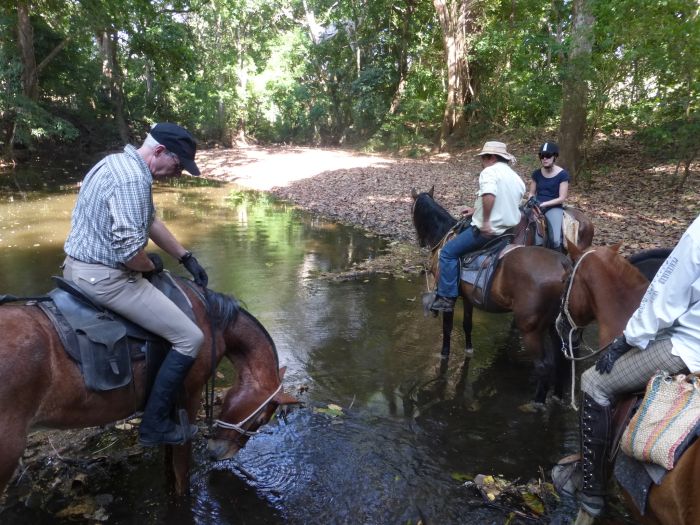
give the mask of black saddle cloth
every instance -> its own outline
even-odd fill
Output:
[[[146,384],[151,384],[158,367],[171,347],[169,342],[115,313],[96,305],[71,282],[60,277],[53,277],[57,287],[48,294],[51,300],[37,303],[54,325],[67,353],[80,366],[87,387],[92,390],[103,391],[124,387],[132,382],[131,361],[146,359],[149,379]],[[151,282],[194,320],[194,315],[190,302],[167,272],[155,275]]]

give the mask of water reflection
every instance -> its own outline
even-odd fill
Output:
[[[172,508],[163,490],[161,460],[158,451],[149,451],[100,489],[115,495],[108,509],[110,523],[133,523],[135,515],[144,523],[417,523],[468,523],[503,522],[502,512],[475,504],[456,477],[481,473],[499,474],[511,478],[532,478],[575,446],[574,415],[562,407],[538,414],[521,413],[515,408],[531,397],[530,364],[518,361],[519,339],[512,333],[510,316],[475,312],[474,357],[463,355],[464,337],[455,330],[452,359],[440,359],[440,321],[422,316],[419,298],[425,284],[420,276],[337,283],[315,278],[318,273],[346,268],[383,250],[384,242],[338,224],[310,217],[289,205],[206,181],[187,179],[174,184],[158,185],[155,195],[158,212],[181,242],[194,252],[209,272],[211,288],[236,295],[273,335],[290,385],[306,387],[305,406],[266,428],[234,459],[212,465],[206,461],[202,439],[196,445],[191,499]],[[74,190],[39,191],[21,202],[1,200],[0,290],[17,294],[45,293],[49,275],[57,273],[75,194]],[[39,523],[43,518],[14,508],[11,521],[29,518]],[[333,403],[343,408],[338,418],[317,410]],[[166,258],[166,265],[179,274],[184,270]]]

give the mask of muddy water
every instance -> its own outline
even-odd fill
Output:
[[[235,459],[212,464],[205,457],[203,439],[197,440],[190,498],[172,505],[165,495],[159,451],[133,452],[133,434],[92,448],[123,459],[106,467],[98,462],[84,466],[90,483],[82,490],[93,495],[101,513],[88,512],[87,522],[204,524],[349,523],[384,524],[431,523],[504,523],[509,512],[487,506],[461,483],[482,472],[525,482],[576,447],[575,417],[569,409],[555,404],[542,413],[527,413],[517,409],[531,397],[530,364],[519,359],[520,340],[511,330],[510,316],[475,313],[474,357],[463,354],[464,337],[456,331],[451,358],[447,362],[439,358],[440,322],[423,316],[419,304],[425,281],[419,275],[332,283],[318,273],[343,269],[382,252],[385,242],[354,229],[311,217],[288,205],[229,187],[198,181],[190,184],[160,185],[154,193],[159,213],[182,243],[194,252],[210,274],[210,288],[237,296],[267,328],[277,343],[281,364],[288,367],[285,382],[305,403],[266,427]],[[0,202],[0,293],[39,294],[50,288],[49,276],[57,273],[75,195],[74,174],[58,174],[47,184],[32,171],[6,180]],[[59,498],[46,507],[10,488],[5,508],[0,506],[1,523],[69,523],[54,514],[72,503]],[[572,513],[571,502],[565,502],[551,519],[562,522]],[[166,264],[175,272],[183,271],[166,258]],[[330,403],[341,409],[327,410]]]

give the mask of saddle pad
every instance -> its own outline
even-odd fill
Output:
[[[565,238],[569,240],[573,244],[578,244],[578,238],[579,222],[575,219],[565,210],[563,214],[562,229]]]
[[[122,317],[95,305],[68,281],[54,277],[59,287],[48,293],[52,300],[37,304],[52,322],[67,353],[80,367],[87,387],[92,390],[103,391],[120,388],[130,383],[132,379],[131,360],[147,357],[148,369],[157,368],[156,364],[171,346],[167,341]],[[194,320],[194,313],[188,297],[168,272],[163,271],[152,279],[151,283],[176,304],[190,319]],[[160,357],[151,356],[156,350]]]
[[[695,437],[695,431],[700,421],[700,379],[693,375],[678,375],[674,377],[660,371],[649,381],[644,398],[639,408],[630,421],[621,439],[620,446],[622,451],[638,460],[657,464],[668,470],[672,469],[677,459],[677,453],[688,445]]]
[[[496,269],[504,255],[511,250],[513,245],[509,244],[512,239],[511,234],[498,238],[491,242],[487,247],[475,252],[467,254],[462,260],[461,272],[460,275],[461,280],[473,286],[474,290],[472,299],[475,305],[488,310],[489,303],[488,299],[491,286]]]

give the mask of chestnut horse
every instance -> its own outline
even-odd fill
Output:
[[[145,361],[133,362],[133,383],[122,388],[101,392],[87,390],[77,364],[67,355],[51,322],[36,305],[6,305],[0,307],[0,430],[0,495],[10,480],[26,445],[30,430],[44,428],[67,429],[103,425],[129,416],[143,407],[145,402]],[[185,380],[185,407],[190,421],[194,421],[201,402],[203,388],[224,355],[234,364],[239,380],[225,395],[219,418],[208,447],[215,459],[227,458],[236,453],[259,427],[268,422],[279,405],[297,401],[283,392],[281,383],[284,372],[279,366],[276,348],[269,334],[254,316],[239,307],[236,299],[208,290],[200,290],[191,283],[181,287],[187,294],[193,307],[197,323],[205,335],[205,341]],[[166,446],[166,474],[176,494],[181,495],[188,491],[191,445],[189,441],[182,446]]]
[[[670,251],[663,250],[644,252],[627,259],[618,253],[620,244],[608,247],[600,247],[584,252],[573,246],[569,246],[569,253],[576,266],[576,270],[568,285],[567,313],[562,309],[562,317],[569,317],[575,325],[574,329],[580,329],[595,320],[598,324],[600,349],[610,343],[613,338],[621,334],[628,320],[639,305],[649,283],[643,272],[652,277]],[[645,515],[640,517],[634,504],[627,498],[629,508],[639,523],[661,525],[700,524],[700,509],[697,504],[700,498],[700,441],[696,441],[681,457],[674,468],[664,477],[660,485],[653,484],[648,497]],[[576,523],[591,523],[590,516],[581,512]],[[569,335],[561,334],[565,341]]]
[[[494,274],[487,303],[477,308],[491,312],[513,312],[514,322],[521,334],[526,352],[535,362],[537,385],[534,403],[544,403],[550,386],[554,387],[554,394],[561,398],[569,371],[559,349],[561,344],[554,327],[565,280],[571,265],[567,257],[560,253],[540,247],[522,246],[507,253],[500,262]],[[413,221],[417,231],[420,245],[432,247],[431,261],[427,270],[435,280],[437,274],[437,254],[441,241],[457,221],[433,199],[431,192],[417,194],[414,189]],[[463,298],[464,310],[463,326],[466,339],[466,352],[473,352],[471,336],[474,301],[474,286],[460,281],[460,294]],[[453,324],[453,312],[443,314],[443,337],[442,356],[448,356],[450,349],[450,337]],[[551,342],[550,346],[546,344],[547,335]]]

